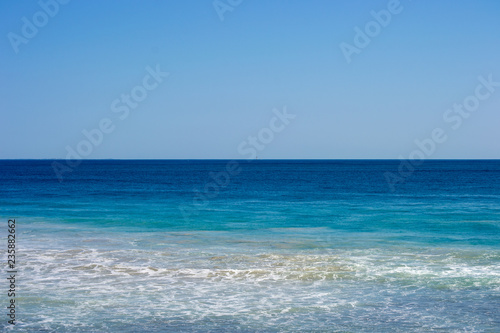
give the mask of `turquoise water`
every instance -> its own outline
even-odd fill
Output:
[[[17,324],[14,328],[3,319],[2,327],[16,331],[89,332],[275,332],[298,331],[350,332],[500,332],[500,161],[426,161],[392,191],[384,176],[386,172],[398,173],[399,161],[241,161],[230,175],[227,161],[85,161],[59,181],[51,166],[52,161],[0,161],[0,177],[3,195],[0,199],[1,219],[17,218],[18,271]],[[5,240],[6,226],[0,233]]]

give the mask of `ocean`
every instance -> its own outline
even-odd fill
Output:
[[[404,175],[396,184],[388,182],[387,174],[400,175],[401,161],[391,160],[86,160],[66,171],[59,179],[50,160],[1,160],[0,165],[0,215],[3,226],[0,230],[5,264],[7,260],[8,219],[16,219],[16,324],[8,324],[8,266],[3,269],[1,330],[29,332],[500,332],[500,160],[429,160]]]

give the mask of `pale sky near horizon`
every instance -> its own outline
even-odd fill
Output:
[[[86,138],[82,131],[98,128],[103,119],[110,119],[113,132],[103,134],[98,143],[91,145],[87,158],[244,158],[237,148],[243,145],[251,146],[248,136],[257,136],[265,128],[270,128],[277,111],[284,108],[296,117],[273,133],[274,138],[260,143],[264,147],[258,154],[259,158],[405,158],[417,148],[415,141],[431,138],[433,129],[441,128],[448,140],[437,144],[428,158],[500,158],[500,2],[495,0],[474,1],[470,0],[455,1],[401,0],[397,6],[388,1],[271,0],[263,1],[219,0],[219,10],[232,9],[218,13],[211,0],[122,1],[72,0],[55,8],[53,0],[35,1],[1,1],[0,6],[0,96],[2,103],[0,129],[0,158],[66,158],[68,146],[75,151]],[[340,47],[343,42],[356,47],[356,26],[366,34],[367,23],[370,41],[351,54],[349,63]],[[397,9],[383,25],[376,22],[371,12],[389,11],[389,7]],[[466,102],[473,111],[447,112],[453,105]],[[122,95],[131,95],[133,90],[140,100],[125,102]],[[155,78],[150,75],[157,68],[170,75]],[[495,84],[483,85],[490,75]]]

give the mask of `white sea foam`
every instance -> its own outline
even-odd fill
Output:
[[[346,249],[279,247],[269,246],[263,251],[263,242],[257,239],[235,244],[232,238],[208,231],[204,237],[198,233],[154,235],[121,235],[123,239],[94,237],[92,243],[73,239],[72,246],[62,238],[51,250],[42,242],[30,242],[18,256],[23,264],[19,279],[24,298],[23,313],[31,319],[24,324],[27,331],[40,329],[78,331],[90,327],[95,331],[117,330],[115,323],[120,323],[122,331],[141,331],[140,320],[149,328],[169,326],[188,330],[205,325],[250,328],[254,331],[263,323],[285,330],[297,323],[317,329],[362,331],[367,327],[357,323],[370,319],[374,331],[386,331],[388,322],[401,324],[402,330],[423,331],[437,329],[453,332],[458,327],[472,327],[482,318],[477,313],[469,314],[466,310],[471,307],[491,309],[500,287],[500,256],[496,251],[449,249],[394,251],[377,248]],[[204,243],[203,237],[218,239],[219,243]],[[105,318],[105,323],[98,324],[87,319]],[[468,300],[467,305],[461,303],[465,296]],[[305,240],[291,239],[295,244]],[[82,240],[91,238],[82,234]]]

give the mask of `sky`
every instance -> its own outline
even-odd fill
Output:
[[[421,155],[428,159],[465,158],[500,158],[500,2],[496,0],[412,0],[391,1],[327,0],[197,0],[131,1],[63,0],[19,1],[0,1],[0,159],[49,158],[118,158],[197,159],[253,158],[255,154],[262,159],[395,159]]]

